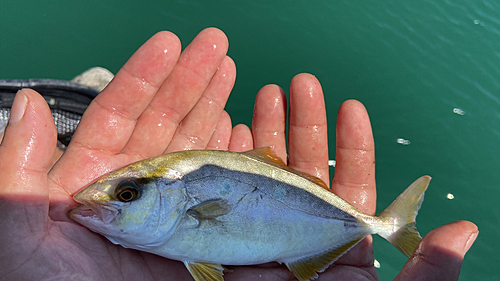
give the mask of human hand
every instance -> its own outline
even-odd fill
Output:
[[[357,101],[349,100],[342,104],[338,113],[336,132],[337,136],[335,173],[331,185],[331,190],[363,212],[374,216],[376,204],[374,143],[369,117],[363,105]],[[327,128],[326,123],[327,119],[321,86],[315,77],[307,74],[299,74],[292,80],[290,90],[289,120],[288,165],[293,168],[321,178],[325,183],[329,183]],[[426,235],[395,280],[457,280],[460,272],[460,268],[465,254],[477,237],[478,231],[474,224],[464,221],[458,221],[437,228]],[[286,147],[286,100],[281,88],[271,85],[263,88],[258,94],[255,107],[253,125],[253,144],[254,148],[272,146],[282,159],[287,160]],[[379,280],[374,265],[372,238],[368,236],[318,276],[318,280]],[[238,269],[226,274],[227,278],[235,276],[235,280],[295,280],[293,274],[283,265],[269,264],[253,267],[245,267],[246,272]],[[248,143],[252,144],[252,139],[248,137]]]
[[[65,214],[74,204],[70,196],[102,174],[135,161],[182,149],[229,149],[235,151],[247,150],[254,147],[271,146],[285,160],[284,97],[277,86],[265,86],[258,95],[254,120],[253,134],[244,126],[236,126],[232,131],[229,116],[222,109],[234,82],[234,64],[225,54],[227,47],[226,37],[219,31],[210,28],[202,32],[179,57],[180,45],[174,34],[161,33],[154,36],[131,58],[109,86],[88,109],[70,146],[56,166],[47,174],[51,166],[50,157],[55,147],[55,131],[46,103],[35,93],[25,89],[16,99],[12,120],[0,149],[0,207],[3,214],[2,243],[0,279],[21,279],[162,280],[190,280],[190,276],[182,263],[113,245],[104,238],[70,221]],[[315,79],[307,75],[297,77],[292,81],[289,166],[317,176],[328,182],[326,127],[321,89]],[[342,144],[340,135],[346,136],[345,159],[337,152],[337,171],[332,186],[339,195],[347,199],[374,195],[374,184],[363,193],[357,184],[342,194],[342,178],[337,177],[343,164],[345,173],[361,171],[361,167],[349,163],[349,157],[359,144],[366,144],[365,138],[372,134],[356,129],[339,130],[338,146]],[[320,278],[361,272],[355,266],[362,266],[372,277],[374,273],[372,257],[358,259],[360,253],[371,253],[370,242],[366,239],[339,260],[344,266],[331,266]],[[273,265],[238,267],[232,272],[226,274],[226,280],[249,280],[261,275],[263,280],[288,280],[293,278],[287,268]],[[353,124],[356,116],[341,108],[339,115],[343,112],[344,126]],[[369,201],[374,206],[374,196],[356,206],[369,213]],[[418,256],[406,272],[421,268]],[[470,224],[465,229],[471,231]]]
[[[46,102],[36,92],[26,89],[17,94],[13,108],[10,122],[0,149],[0,209],[3,213],[1,219],[0,280],[149,280],[190,280],[190,276],[182,263],[113,245],[107,240],[70,220],[66,212],[75,204],[72,197],[77,191],[101,175],[135,161],[182,149],[227,149],[231,132],[230,118],[223,108],[234,83],[236,69],[233,62],[226,54],[228,45],[227,38],[220,30],[208,29],[201,32],[180,55],[181,46],[177,36],[168,32],[158,33],[142,46],[128,61],[105,90],[94,100],[85,113],[70,145],[57,164],[52,168],[52,155],[56,146],[56,131]]]

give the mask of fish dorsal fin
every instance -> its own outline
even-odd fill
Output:
[[[242,152],[242,154],[246,155],[252,158],[257,159],[272,165],[282,168],[288,167],[282,160],[280,157],[278,157],[270,147],[262,147],[264,148],[260,148]]]
[[[223,272],[224,268],[219,264],[202,263],[188,262],[184,262],[186,267],[191,274],[195,281],[223,281]]]
[[[296,170],[291,168],[284,163],[281,158],[278,157],[270,147],[263,147],[265,148],[260,148],[244,152],[242,154],[254,159],[259,160],[273,166],[283,169],[287,171],[305,178],[310,181],[319,185],[324,188],[329,189],[327,185],[320,179],[316,177]]]
[[[318,273],[322,272],[331,264],[347,251],[364,238],[362,237],[348,242],[347,243],[328,251],[317,255],[313,255],[309,256],[285,263],[289,270],[301,281],[305,281],[317,278],[318,277]]]

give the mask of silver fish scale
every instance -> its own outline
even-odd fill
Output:
[[[274,200],[278,203],[285,204],[287,208],[295,209],[314,216],[343,221],[349,224],[359,225],[358,219],[326,202],[305,190],[299,188],[261,175],[234,171],[213,165],[204,165],[197,170],[186,174],[182,179],[186,184],[188,194],[193,197],[199,202],[218,198],[229,199],[229,202],[242,199],[230,198],[236,194],[240,194],[236,197],[241,197],[250,192],[258,191],[265,196]],[[234,185],[224,184],[225,180],[230,181],[236,181],[242,183],[237,187],[247,186],[246,191],[240,190],[234,190]],[[206,180],[216,178],[219,180],[211,180],[212,185],[209,187]],[[212,189],[214,192],[207,192],[207,189]]]
[[[232,209],[228,213],[208,221],[200,220],[188,212],[182,219],[177,229],[161,248],[153,251],[166,257],[179,260],[196,260],[202,262],[237,265],[265,263],[271,261],[286,262],[296,257],[316,254],[340,246],[353,239],[364,237],[371,232],[371,228],[360,222],[352,215],[336,207],[313,194],[293,185],[261,175],[233,170],[215,165],[204,165],[180,178],[184,182],[188,198],[186,209],[196,211],[199,204],[220,200]],[[306,236],[310,240],[303,240]]]

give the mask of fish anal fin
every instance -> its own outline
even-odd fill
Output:
[[[285,170],[292,173],[303,177],[323,187],[324,188],[329,189],[329,187],[320,179],[314,176],[312,176],[306,173],[301,172],[291,168],[284,163],[280,157],[278,157],[270,147],[261,148],[250,150],[251,151],[242,152],[242,154],[254,159],[259,160],[268,164]]]
[[[314,279],[318,277],[318,273],[322,272],[330,265],[351,248],[364,238],[362,237],[348,242],[333,249],[319,254],[315,255],[308,256],[291,261],[284,261],[289,270],[301,281],[305,281]]]
[[[196,281],[223,281],[223,272],[224,268],[221,264],[202,263],[188,262],[184,262],[186,267],[192,276]]]

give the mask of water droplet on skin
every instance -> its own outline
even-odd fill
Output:
[[[214,44],[213,46],[214,50],[218,47]]]
[[[160,127],[161,127],[163,122],[161,120],[162,120],[160,117],[160,122],[157,124],[159,128]],[[164,113],[162,113],[161,116],[164,117],[167,115]]]
[[[275,98],[275,102],[274,107],[275,109],[280,103],[280,98]]]
[[[194,144],[196,144],[196,143],[198,139],[198,137],[190,136],[189,138],[188,136],[188,141]]]
[[[197,143],[197,142],[199,139],[198,137],[194,136],[187,135],[186,137],[186,141],[183,150],[190,150],[194,148]]]
[[[141,79],[141,81],[139,83],[139,91],[144,92],[145,92],[148,84],[145,79]]]
[[[323,175],[323,171],[317,167],[314,167],[315,171],[315,177],[322,179]]]
[[[369,198],[368,199],[368,195],[366,191],[362,192],[361,191],[360,198],[359,204],[364,205],[365,205]],[[361,188],[364,189],[364,186]]]
[[[219,138],[217,141],[216,139],[217,145],[213,148],[218,149],[220,148],[221,141]]]
[[[165,54],[169,51],[166,49],[163,51],[164,53]]]
[[[309,89],[309,96],[310,98],[314,98],[314,88],[312,85]]]
[[[115,116],[109,116],[112,118],[108,119],[107,128],[109,130],[115,130],[117,127],[118,121],[116,117]],[[112,114],[114,115],[114,113]]]

